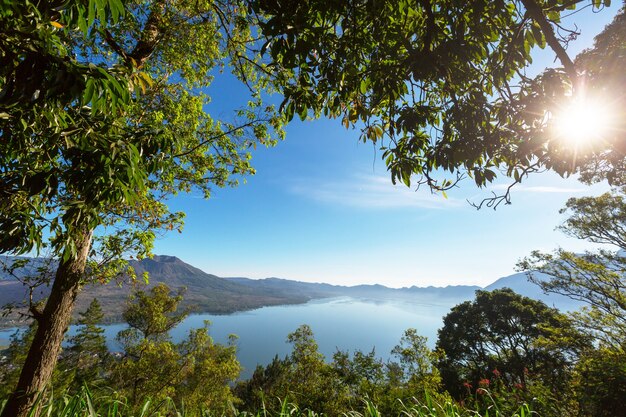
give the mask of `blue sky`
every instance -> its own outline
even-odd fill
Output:
[[[234,189],[217,189],[209,201],[194,195],[181,195],[170,202],[171,210],[184,210],[187,214],[183,234],[169,233],[156,242],[155,253],[173,255],[207,272],[222,276],[244,276],[252,278],[278,277],[306,281],[351,285],[363,283],[380,283],[391,287],[468,284],[487,285],[500,277],[515,273],[515,262],[535,249],[549,250],[559,246],[578,251],[590,247],[553,229],[566,218],[557,212],[569,197],[600,194],[608,189],[607,185],[586,186],[573,179],[563,179],[551,173],[536,174],[514,189],[511,205],[477,211],[466,201],[479,202],[490,195],[491,189],[477,189],[469,179],[449,193],[447,199],[423,189],[417,190],[392,184],[384,163],[373,145],[358,142],[358,131],[344,129],[338,120],[295,121],[287,127],[287,139],[271,149],[257,149],[252,156],[257,175],[247,178],[247,182]],[[573,54],[591,45],[593,38],[612,17],[617,8],[594,14],[589,8],[572,18],[583,34],[568,50]],[[237,97],[237,88],[227,83],[212,87],[213,107],[219,112],[231,105]],[[552,64],[551,52],[537,50],[535,62],[536,70]],[[502,178],[492,189],[498,191],[508,183]]]

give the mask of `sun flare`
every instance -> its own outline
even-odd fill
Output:
[[[611,113],[609,107],[598,102],[587,100],[577,100],[568,106],[563,108],[555,116],[555,125],[558,138],[564,142],[569,143],[577,147],[590,145],[606,136],[608,132],[611,121]]]

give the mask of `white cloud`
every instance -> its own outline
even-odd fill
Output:
[[[419,189],[409,188],[402,184],[393,185],[389,176],[371,175],[365,175],[361,174],[345,180],[335,181],[325,181],[314,179],[306,180],[302,179],[294,181],[288,189],[292,192],[321,203],[368,209],[411,208],[417,207],[421,208],[440,209],[468,205],[465,201],[450,197],[446,199],[440,194],[432,194],[427,186]]]

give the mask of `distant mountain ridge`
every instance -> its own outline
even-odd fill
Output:
[[[324,296],[381,297],[385,298],[403,296],[403,298],[418,293],[424,295],[429,295],[446,298],[472,298],[476,290],[482,289],[482,287],[464,285],[440,287],[428,286],[430,287],[419,287],[415,286],[400,288],[392,288],[379,284],[362,284],[354,286],[344,286],[325,283],[313,283],[276,278],[254,279],[238,277],[226,277],[225,279],[244,285],[256,288],[273,288],[287,290],[293,293],[297,293],[310,296],[317,298]]]
[[[145,271],[150,275],[149,285],[138,283],[133,286],[144,290],[162,282],[174,290],[185,286],[186,290],[183,305],[197,312],[217,314],[225,314],[267,306],[305,303],[309,300],[342,296],[371,299],[399,299],[407,301],[424,296],[453,300],[458,303],[474,298],[475,291],[484,288],[464,285],[441,287],[408,287],[396,289],[377,284],[371,285],[342,286],[325,283],[311,283],[278,278],[254,279],[239,277],[222,278],[205,272],[173,256],[158,255],[151,259],[133,260],[129,262],[139,276]],[[132,288],[128,285],[120,286],[111,283],[106,285],[90,285],[83,290],[78,298],[76,312],[84,310],[93,298],[98,298],[109,322],[119,321],[128,296]],[[498,280],[485,288],[487,290],[508,287],[519,293],[545,302],[550,305],[563,309],[572,309],[576,307],[571,300],[561,296],[543,294],[540,288],[526,280],[525,274],[519,273]],[[20,281],[0,272],[0,306],[23,301],[27,296],[28,290]],[[20,324],[14,318],[0,318],[0,326],[8,326]],[[44,298],[48,293],[48,287],[38,288],[34,299]],[[42,265],[42,260],[35,258],[33,265]],[[32,271],[32,267],[30,271],[18,271],[18,277]]]
[[[226,277],[225,279],[244,285],[256,288],[278,288],[313,298],[320,298],[326,296],[345,296],[367,298],[398,299],[409,300],[413,296],[427,296],[436,298],[457,299],[459,303],[474,298],[475,291],[480,290],[492,291],[496,289],[509,288],[522,295],[542,301],[548,305],[563,310],[572,310],[580,307],[581,303],[557,294],[545,294],[539,286],[528,281],[526,273],[518,273],[498,279],[486,287],[472,285],[450,285],[443,287],[430,286],[426,287],[419,287],[415,286],[398,288],[392,288],[379,284],[364,284],[353,286],[342,286],[325,283],[313,283],[289,280],[277,278],[254,279],[238,277]],[[547,279],[546,275],[538,274],[539,279]]]

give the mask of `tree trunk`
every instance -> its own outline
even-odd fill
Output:
[[[70,321],[76,298],[79,292],[91,243],[92,231],[86,231],[76,238],[76,254],[65,261],[61,260],[57,269],[51,291],[43,312],[37,318],[38,327],[20,375],[17,386],[8,400],[0,417],[26,417],[34,406],[38,397],[46,387],[50,380],[60,352],[63,339]]]

